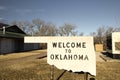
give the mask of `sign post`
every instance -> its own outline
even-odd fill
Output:
[[[84,80],[88,80],[88,73],[86,72],[84,72]]]
[[[51,65],[51,70],[50,68],[51,75],[51,79],[49,80],[54,80],[54,65]]]
[[[89,72],[90,74],[95,76],[96,74],[96,58],[93,43],[94,45],[93,41],[93,37],[87,37],[89,36],[85,37],[44,37],[38,36],[40,37],[25,37],[25,43],[48,43],[47,50],[48,54],[47,52],[47,62],[48,64],[56,66],[59,69],[64,69],[70,71],[70,70],[74,72],[81,72],[81,71],[85,72]],[[86,74],[87,76],[87,73]]]

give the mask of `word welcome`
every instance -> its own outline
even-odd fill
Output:
[[[53,42],[52,45],[53,43],[53,48],[86,48],[86,42],[65,42],[67,43],[63,42]]]

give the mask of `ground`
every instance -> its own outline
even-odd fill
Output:
[[[51,66],[48,64],[47,63],[46,58],[44,58],[40,59],[41,56],[45,56],[47,52],[46,51],[46,50],[39,50],[35,51],[25,52],[20,53],[16,53],[5,55],[0,55],[0,80],[50,80],[51,75],[50,70],[51,72]],[[119,80],[120,76],[120,61],[109,61],[107,62],[105,61],[100,57],[101,53],[97,52],[96,55],[96,59],[97,63],[96,67],[97,75],[95,77],[88,75],[89,79],[87,80]],[[55,67],[54,68],[54,80],[84,80],[84,75],[80,73],[76,73],[70,72],[64,70],[60,70]],[[92,79],[93,78],[95,79]]]

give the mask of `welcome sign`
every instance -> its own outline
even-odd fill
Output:
[[[62,69],[69,70],[67,71],[72,70],[74,72],[79,72],[83,71],[84,72],[88,72],[92,74],[92,75],[96,75],[96,59],[93,43],[93,37],[44,37],[38,36],[40,37],[25,37],[25,43],[48,43],[47,50],[48,54],[47,52],[47,63],[51,65],[55,65],[57,68]]]

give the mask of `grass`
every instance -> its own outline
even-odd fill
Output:
[[[16,59],[29,56],[38,54],[43,53],[47,52],[45,51],[47,50],[34,50],[36,51],[31,51],[25,52],[15,53],[3,55],[0,55],[0,61],[11,60],[12,59]]]
[[[40,60],[35,60],[37,61],[33,61],[21,63],[19,64],[20,63],[16,64],[6,67],[2,67],[0,70],[0,80],[3,80],[1,79],[6,80],[43,80],[44,77],[42,76],[42,75],[46,74],[46,76],[50,76],[48,75],[49,73],[49,71],[44,71],[46,72],[44,73],[43,70],[47,70],[48,69],[49,70],[49,65],[41,63],[44,62],[43,60],[40,64],[39,61]],[[44,80],[48,80],[48,77],[45,77],[46,79]],[[39,74],[42,72],[43,74]]]
[[[119,80],[120,78],[120,62],[98,62],[97,65],[97,73],[96,80],[101,80],[99,79],[104,80]]]
[[[51,66],[48,64],[47,63],[46,59],[35,59],[33,60],[25,61],[14,63],[16,64],[11,64],[8,66],[1,66],[0,69],[0,80],[50,80],[50,72]],[[94,76],[95,80],[119,80],[120,76],[120,62],[97,62],[97,74],[95,78]],[[83,74],[74,73],[66,71],[59,79],[57,78],[61,75],[60,74],[64,72],[64,70],[60,70],[55,67],[54,68],[54,80],[79,80],[83,80]],[[6,58],[2,58],[2,56],[0,56],[1,59],[0,60],[4,61],[4,64],[9,64],[7,60],[6,62],[6,59],[12,60],[12,58],[13,57],[10,57],[8,56],[11,56],[14,54],[9,54],[9,55],[5,55]],[[15,56],[15,53],[13,58],[15,59],[19,58],[18,57],[18,55],[20,56],[20,54],[17,54]],[[22,55],[21,57],[32,55],[29,53],[26,54],[24,53],[23,52],[24,56]],[[33,52],[37,54],[37,50],[36,52]],[[2,65],[1,61],[0,64],[1,65]],[[89,78],[91,77],[90,75]]]

